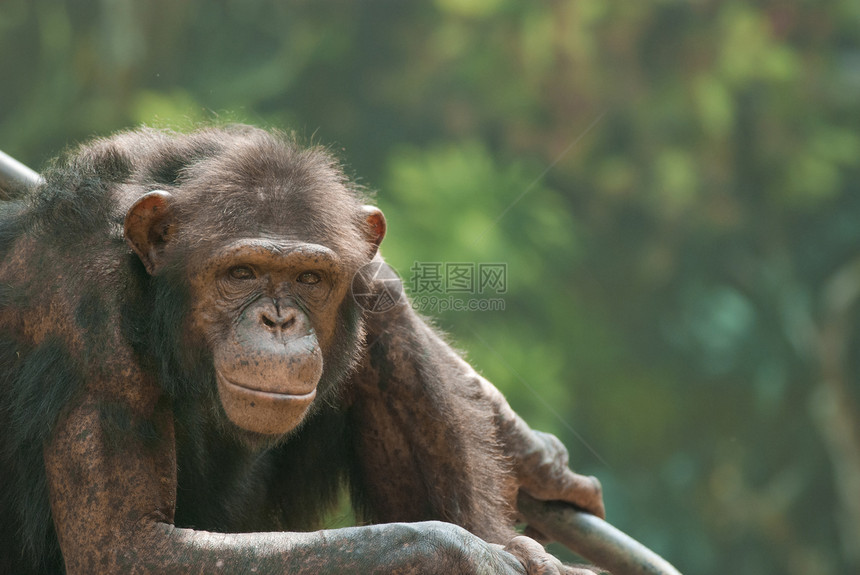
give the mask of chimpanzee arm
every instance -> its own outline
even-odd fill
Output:
[[[488,381],[479,375],[458,356],[464,379],[477,381],[482,393],[493,406],[500,439],[508,456],[512,457],[520,488],[537,499],[566,501],[605,519],[605,511],[600,483],[595,477],[576,474],[568,468],[569,459],[567,449],[554,435],[531,429],[522,418],[514,412],[501,393]]]
[[[131,390],[119,399],[127,410],[126,433],[105,426],[102,396],[90,387],[61,418],[44,453],[54,522],[68,573],[283,573],[298,574],[343,573],[525,573],[525,569],[514,556],[484,542],[456,526],[438,522],[381,525],[308,533],[267,533],[223,534],[175,528],[172,523],[176,493],[176,470],[171,406],[144,381],[127,368],[121,372],[131,385],[114,385],[116,389]]]
[[[381,430],[370,431],[371,436],[387,437],[384,442],[366,441],[361,455],[371,461],[381,458],[386,464],[403,466],[396,474],[405,491],[416,490],[418,480],[407,480],[410,470],[422,466],[442,483],[435,496],[444,516],[454,516],[457,523],[490,540],[498,540],[506,534],[495,528],[499,521],[464,507],[452,492],[462,493],[471,486],[477,486],[478,494],[464,501],[478,500],[480,506],[494,505],[493,501],[486,501],[489,492],[501,495],[512,511],[518,488],[539,499],[567,501],[601,517],[605,515],[600,485],[595,478],[579,475],[568,469],[568,452],[555,436],[533,430],[513,411],[501,393],[466,362],[412,309],[404,297],[399,305],[383,312],[367,314],[369,352],[367,361],[358,375],[359,389],[357,406],[364,411],[363,421],[375,421]],[[410,506],[385,492],[377,497],[376,508],[390,509],[382,516],[395,517]],[[485,463],[493,456],[501,465],[474,466],[466,453],[480,449],[474,442],[493,453],[482,456]],[[398,453],[410,453],[409,462],[398,459]],[[490,474],[505,474],[505,478],[495,479]],[[436,485],[423,488],[433,493]]]

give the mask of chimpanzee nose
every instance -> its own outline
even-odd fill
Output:
[[[272,331],[288,330],[295,324],[297,316],[297,310],[291,306],[285,306],[281,305],[275,300],[273,300],[273,305],[268,305],[260,309],[259,314],[260,322],[268,329]]]

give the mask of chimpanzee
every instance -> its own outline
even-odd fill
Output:
[[[382,264],[377,249],[387,229],[384,218],[324,148],[299,146],[292,136],[240,125],[202,128],[186,135],[143,128],[94,141],[64,155],[45,172],[45,183],[0,208],[0,573],[556,573],[575,572],[548,555],[537,542],[514,532],[518,489],[541,499],[562,499],[602,516],[600,484],[568,470],[566,450],[555,437],[532,430],[513,412],[499,392],[468,365],[402,300],[382,310],[365,311],[352,294],[383,289],[374,275],[357,273],[372,261]],[[363,526],[312,532],[346,491]]]

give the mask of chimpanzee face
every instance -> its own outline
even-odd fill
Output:
[[[192,307],[189,319],[194,330],[205,337],[212,353],[219,394],[223,408],[230,420],[241,428],[265,434],[283,434],[298,425],[315,399],[324,364],[325,351],[332,346],[339,309],[347,293],[348,283],[340,257],[329,248],[316,244],[255,238],[232,242],[190,270],[193,280],[191,293]]]
[[[285,435],[303,420],[317,396],[324,374],[338,355],[355,353],[346,347],[343,334],[345,308],[354,304],[348,296],[350,283],[358,266],[371,260],[386,230],[383,214],[372,206],[358,206],[354,214],[343,214],[347,221],[359,221],[357,228],[364,233],[351,242],[329,242],[334,245],[353,245],[347,254],[318,243],[296,239],[296,225],[268,229],[249,236],[234,231],[228,236],[189,247],[177,232],[184,222],[175,214],[171,193],[155,190],[141,197],[127,213],[125,231],[127,240],[152,275],[158,275],[162,265],[180,250],[184,258],[191,307],[185,321],[194,341],[203,341],[210,351],[221,405],[228,419],[241,429],[265,435]],[[206,227],[188,222],[191,227]]]

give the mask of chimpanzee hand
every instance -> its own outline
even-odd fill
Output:
[[[558,559],[547,552],[540,543],[526,536],[516,536],[503,549],[509,553],[515,556],[525,568],[528,575],[592,575],[602,572],[593,570],[584,565],[576,566],[563,565]]]
[[[516,429],[519,435],[514,442],[520,448],[507,453],[513,456],[518,477],[520,481],[520,488],[535,498],[543,500],[559,500],[568,502],[601,518],[606,518],[600,482],[594,477],[584,476],[573,472],[568,467],[568,451],[554,435],[528,429],[521,420],[510,425],[510,429]]]
[[[429,561],[422,566],[425,570],[434,564],[440,568],[444,564],[445,573],[454,573],[465,575],[479,574],[512,575],[594,575],[594,571],[584,567],[565,566],[556,558],[547,552],[540,543],[526,536],[516,536],[504,546],[488,543],[455,525],[437,522],[428,522],[417,525],[425,527],[429,536],[423,543],[432,546],[439,546],[445,550],[446,559],[452,561]]]

